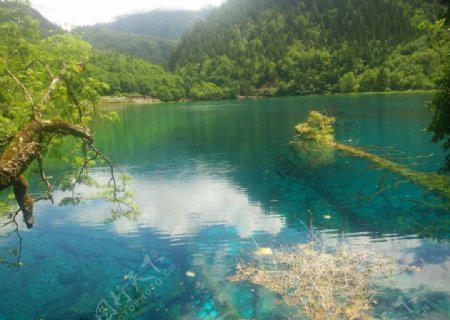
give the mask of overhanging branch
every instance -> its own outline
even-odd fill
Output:
[[[37,142],[37,138],[43,134],[49,134],[68,135],[76,137],[86,141],[92,144],[93,140],[92,135],[89,129],[58,119],[43,121],[34,120],[16,134],[14,138],[4,151],[0,156],[0,191],[13,185],[13,190],[17,202],[23,214],[25,222],[28,228],[33,227],[33,199],[28,193],[28,182],[22,174],[35,159],[39,157],[42,146]]]
[[[10,144],[0,156],[0,191],[12,185],[38,155],[41,149],[41,145],[36,142],[36,137],[41,134],[49,134],[70,135],[85,140],[90,143],[94,141],[89,129],[58,119],[43,121],[31,121],[27,126],[17,133]]]

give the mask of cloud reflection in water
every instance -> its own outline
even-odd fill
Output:
[[[114,222],[113,227],[119,234],[128,234],[135,233],[140,229],[151,228],[162,234],[175,238],[194,235],[203,228],[214,225],[224,225],[228,227],[235,227],[240,237],[244,238],[249,237],[255,232],[263,232],[276,235],[283,229],[284,220],[281,216],[266,211],[256,202],[250,200],[245,191],[232,184],[226,179],[203,174],[179,176],[176,180],[160,176],[144,177],[133,176],[133,190],[135,194],[135,199],[142,213],[136,221],[124,219]],[[84,210],[74,213],[73,218],[82,225],[95,225],[101,223],[108,217],[109,212],[106,206],[88,213]]]

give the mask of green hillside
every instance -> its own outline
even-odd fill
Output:
[[[435,22],[444,9],[437,0],[367,0],[229,0],[218,8],[195,12],[174,11],[170,12],[159,11],[122,17],[113,23],[79,28],[73,31],[91,44],[96,49],[94,58],[90,64],[90,75],[97,76],[110,86],[102,94],[138,94],[154,96],[163,100],[173,100],[184,98],[199,100],[231,98],[253,95],[299,95],[344,92],[381,92],[395,90],[425,90],[435,88],[434,75],[442,69],[447,46],[433,46],[433,33],[428,29],[421,29],[417,27],[424,21]],[[35,11],[31,10],[40,22],[42,36],[63,31],[53,25]],[[29,11],[28,6],[6,1],[0,2],[2,6],[17,6]],[[160,39],[178,37],[184,31],[182,38],[177,41]],[[179,34],[170,33],[175,28]],[[167,34],[157,33],[163,29]]]
[[[40,14],[39,12],[31,7],[25,3],[18,1],[0,1],[0,9],[5,9],[5,14],[6,12],[10,15],[16,15],[25,17],[28,16],[40,23],[38,27],[42,37],[46,38],[52,35],[65,33],[64,32],[61,27],[51,22]],[[7,18],[0,17],[0,22],[7,21]]]
[[[104,88],[99,92],[103,95],[116,95],[129,94],[146,96],[150,96],[165,101],[172,101],[181,99],[185,97],[182,79],[178,76],[168,72],[160,66],[149,63],[145,60],[118,53],[114,51],[97,50],[87,67],[89,76],[108,84],[108,88]]]
[[[168,40],[178,40],[186,30],[190,29],[197,21],[205,18],[209,13],[211,9],[205,9],[196,11],[176,10],[157,10],[144,13],[133,14],[119,17],[113,22],[109,23],[102,23],[95,26],[103,29],[117,32],[132,33],[155,37]]]
[[[138,34],[126,33],[110,31],[99,27],[81,27],[74,30],[77,33],[84,39],[90,43],[94,48],[102,50],[110,50],[140,58],[152,63],[165,66],[167,65],[170,57],[177,44],[176,42]]]
[[[198,22],[191,32],[186,33],[171,60],[171,68],[184,77],[187,94],[195,98],[201,97],[203,92],[214,90],[216,95],[226,96],[263,94],[268,95],[292,95],[334,92],[406,90],[433,88],[432,76],[442,65],[442,53],[431,47],[427,32],[418,30],[417,26],[424,20],[435,20],[442,9],[437,1],[373,0],[369,1],[351,0],[228,0],[225,4],[211,12],[206,21]]]

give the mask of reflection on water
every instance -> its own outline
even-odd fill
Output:
[[[441,199],[389,172],[379,170],[366,161],[335,154],[335,161],[319,168],[306,168],[300,163],[288,142],[292,138],[294,124],[303,120],[312,108],[339,114],[339,139],[371,150],[423,171],[435,171],[441,158],[439,146],[428,143],[430,137],[420,132],[430,120],[423,107],[429,96],[416,95],[308,97],[252,101],[124,107],[119,110],[124,120],[120,124],[96,127],[97,146],[119,163],[133,179],[132,186],[142,213],[136,220],[120,220],[110,224],[102,223],[109,216],[109,205],[100,200],[89,200],[77,207],[55,207],[48,203],[39,203],[36,208],[36,227],[31,231],[21,228],[23,240],[22,269],[13,275],[5,265],[0,278],[0,319],[234,319],[286,319],[294,310],[276,302],[274,295],[265,289],[244,283],[231,283],[226,280],[238,261],[247,261],[258,247],[280,248],[310,241],[313,234],[327,245],[342,243],[367,246],[392,257],[400,264],[419,267],[423,271],[409,271],[393,277],[386,283],[374,309],[374,317],[380,319],[450,319],[450,292],[448,284],[450,272],[450,219]],[[10,260],[15,258],[18,238],[4,229],[0,229],[0,256]],[[100,167],[94,174],[100,178],[108,174]]]
[[[225,179],[218,176],[210,176],[206,169],[199,169],[185,175],[180,174],[170,179],[158,174],[147,177],[133,177],[133,188],[135,192],[135,199],[142,213],[136,220],[130,220],[122,219],[111,224],[118,234],[134,234],[140,229],[150,228],[159,234],[173,240],[182,237],[190,237],[198,233],[201,229],[217,225],[222,225],[228,227],[235,227],[239,236],[243,238],[249,237],[256,232],[263,232],[274,235],[278,234],[284,226],[284,220],[280,215],[267,213],[257,202],[252,202],[246,195],[245,191],[231,184]],[[72,218],[79,223],[86,226],[102,223],[107,217],[108,213],[102,210],[89,215],[85,214],[84,210],[79,210]]]

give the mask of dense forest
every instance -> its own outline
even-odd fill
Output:
[[[175,74],[167,72],[163,67],[150,63],[142,59],[133,57],[113,51],[99,50],[94,51],[93,57],[88,66],[88,75],[101,81],[109,85],[100,91],[104,95],[113,95],[124,94],[134,96],[140,95],[153,97],[163,101],[174,101],[179,100],[185,97],[185,93],[181,77]]]
[[[296,95],[332,92],[355,92],[424,89],[434,88],[432,77],[442,65],[443,52],[431,47],[429,32],[417,29],[420,22],[435,20],[441,8],[436,1],[375,0],[371,1],[343,0],[308,0],[300,1],[248,0],[242,1],[230,0],[212,12],[205,22],[198,22],[191,32],[185,34],[171,59],[171,68],[180,74],[185,80],[187,94],[193,98],[199,98],[198,90],[208,92],[211,88],[219,96],[250,95]]]

